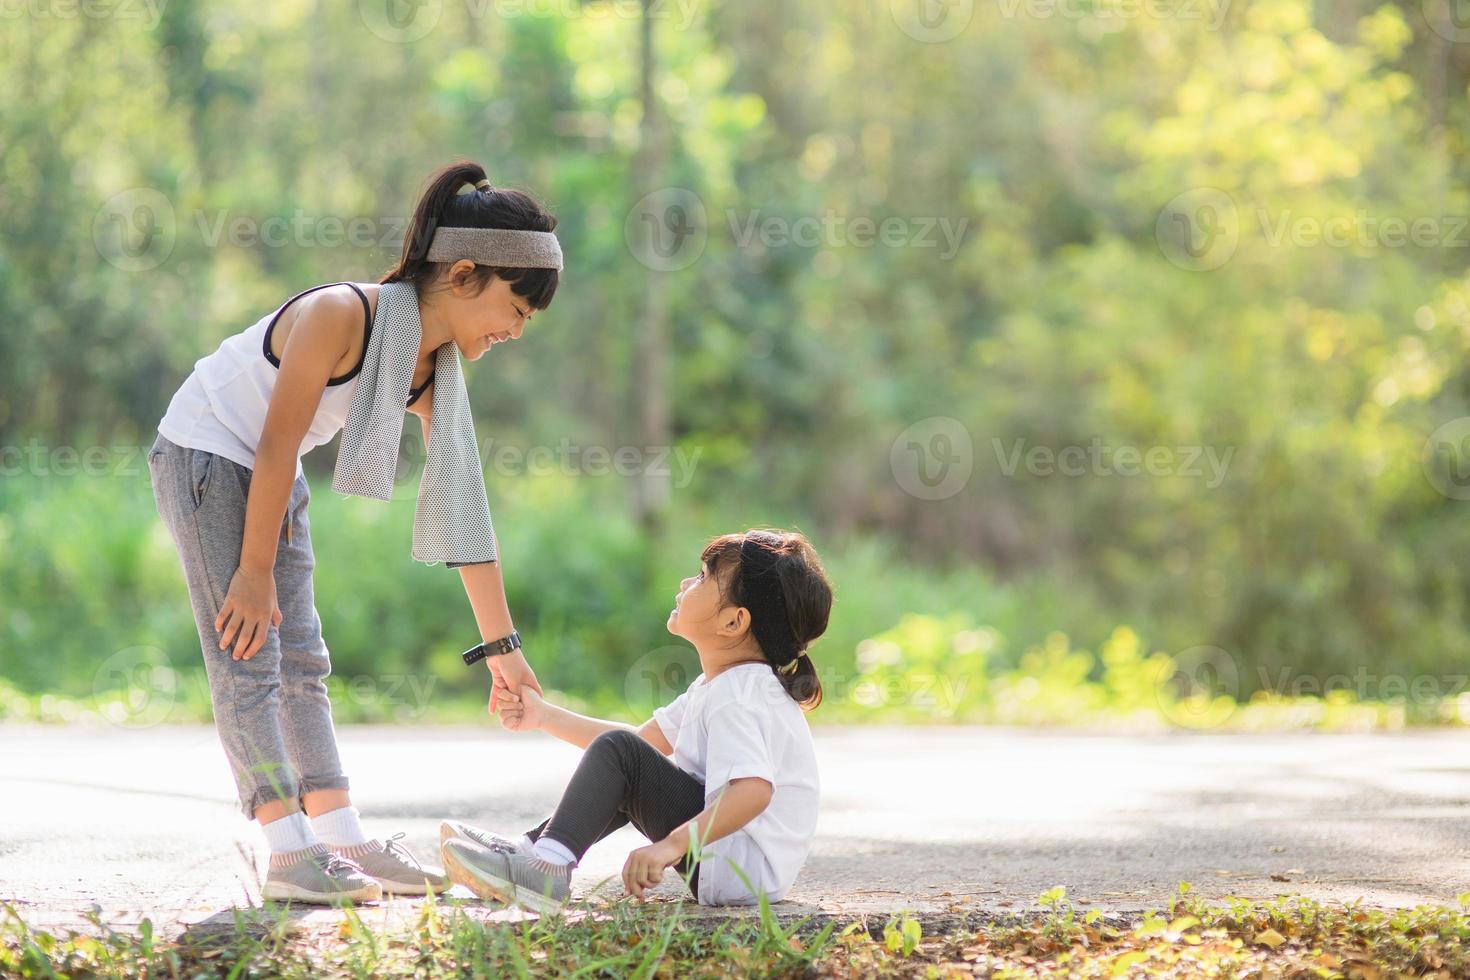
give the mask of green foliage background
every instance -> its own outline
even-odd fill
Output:
[[[1442,492],[1468,447],[1429,440],[1440,425],[1470,414],[1466,105],[1470,55],[1441,4],[1265,0],[1214,6],[979,4],[957,38],[928,44],[900,28],[899,3],[694,3],[655,21],[659,105],[671,122],[663,186],[692,190],[704,207],[709,241],[698,261],[673,273],[651,273],[630,250],[624,228],[639,199],[639,43],[631,4],[442,4],[435,28],[408,44],[370,30],[372,4],[172,2],[150,17],[65,15],[65,5],[34,5],[5,21],[0,67],[0,417],[0,676],[21,694],[90,695],[99,658],[134,645],[154,646],[187,672],[198,646],[175,556],[154,514],[141,455],[89,477],[58,474],[57,447],[148,447],[166,403],[195,360],[298,290],[322,281],[377,278],[397,248],[325,243],[319,222],[408,215],[424,174],[457,155],[483,161],[496,183],[531,189],[557,213],[568,266],[557,302],[514,344],[468,369],[481,438],[519,447],[636,444],[635,329],[648,276],[662,275],[670,298],[673,444],[699,459],[692,483],[674,490],[663,532],[650,538],[630,518],[628,482],[615,477],[489,475],[515,613],[549,682],[590,699],[621,697],[632,664],[670,642],[661,629],[674,589],[706,536],[759,523],[803,527],[830,561],[839,603],[819,658],[838,677],[864,674],[857,648],[915,612],[1004,637],[991,662],[1012,670],[1057,631],[1094,650],[1127,623],[1150,652],[1219,646],[1241,665],[1241,696],[1288,674],[1455,675],[1470,659],[1465,592],[1466,504]],[[411,672],[473,687],[453,657],[475,637],[458,576],[407,560],[411,502],[336,501],[328,488],[334,446],[307,457],[318,558],[316,593],[339,674]],[[1007,463],[1015,451],[1097,446],[1212,453],[1229,463],[1218,484],[1190,473],[1066,475]],[[906,490],[890,450],[912,424],[952,418],[973,471],[955,495],[931,501]],[[167,199],[175,239],[161,265],[130,273],[108,252],[107,201],[143,187]],[[818,245],[739,241],[746,221],[833,216],[849,231]],[[1216,247],[1199,195],[1223,194],[1233,222],[1226,261],[1192,269],[1183,248]],[[275,219],[318,230],[274,245],[218,231]],[[851,222],[903,220],[908,244],[858,243]],[[954,255],[911,236],[938,221],[965,228]],[[16,463],[36,439],[48,464]],[[1430,229],[1407,241],[1392,223]]]

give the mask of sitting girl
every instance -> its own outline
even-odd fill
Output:
[[[541,729],[586,750],[558,806],[549,818],[515,841],[453,821],[441,827],[442,855],[450,880],[480,895],[546,912],[558,910],[570,897],[571,872],[592,844],[630,822],[653,843],[631,852],[621,874],[627,890],[638,898],[662,880],[664,869],[675,864],[702,905],[753,904],[763,891],[771,902],[784,898],[808,855],[817,819],[819,782],[812,739],[803,712],[819,705],[823,691],[806,649],[826,628],[833,597],[816,552],[802,534],[775,531],[754,531],[718,537],[703,550],[699,574],[683,580],[666,628],[695,645],[703,671],[683,694],[638,727],[585,717],[543,701],[532,686],[499,693],[502,724],[512,730]]]

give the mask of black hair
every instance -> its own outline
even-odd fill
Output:
[[[380,283],[411,282],[422,296],[437,280],[447,263],[429,262],[425,257],[438,227],[490,228],[552,232],[558,221],[533,198],[522,191],[504,188],[474,188],[479,182],[489,180],[482,165],[469,161],[460,161],[442,167],[429,177],[404,238],[399,263],[380,279]],[[513,268],[478,266],[467,277],[482,291],[494,276],[510,283],[513,292],[527,300],[535,309],[544,310],[551,304],[559,283],[559,270],[543,268]],[[467,193],[459,193],[467,185],[474,189]]]
[[[759,529],[744,533],[723,535],[710,541],[700,556],[716,579],[724,603],[752,611],[752,632],[763,654],[788,694],[807,711],[821,704],[823,692],[812,658],[806,653],[809,646],[826,631],[833,599],[832,591],[816,551],[804,535],[797,532]],[[762,578],[770,574],[780,592],[774,605],[761,601],[754,580],[758,571]],[[778,615],[785,613],[784,624],[754,623],[757,615]],[[790,673],[779,670],[786,665]]]

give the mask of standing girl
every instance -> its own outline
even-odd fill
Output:
[[[313,595],[314,559],[307,508],[310,496],[300,457],[343,429],[367,355],[383,284],[408,283],[416,293],[421,339],[405,410],[419,416],[428,446],[437,351],[450,343],[468,360],[478,360],[492,345],[520,338],[533,312],[549,307],[559,283],[558,268],[502,267],[429,250],[439,228],[551,233],[557,221],[525,193],[492,187],[481,166],[463,161],[435,172],[418,204],[397,265],[378,284],[336,283],[308,288],[200,360],[169,403],[148,459],[157,508],[178,550],[201,642],[217,730],[235,779],[242,812],[260,823],[272,853],[263,898],[319,902],[376,900],[383,892],[416,894],[448,886],[442,875],[424,869],[396,839],[369,838],[362,828],[340,761],[325,683],[331,665]],[[456,564],[485,644],[518,647],[497,561]],[[495,711],[500,690],[540,689],[520,649],[486,659],[494,678],[490,710]]]

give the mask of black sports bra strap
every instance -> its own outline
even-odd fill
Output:
[[[345,383],[353,378],[360,372],[363,365],[371,336],[372,326],[371,306],[365,292],[355,283],[345,281],[317,285],[294,295],[281,306],[268,325],[263,340],[263,355],[275,367],[279,369],[281,361],[270,352],[270,340],[274,327],[285,310],[298,299],[310,293],[333,286],[346,284],[358,295],[364,310],[364,336],[363,351],[356,366],[347,375],[331,379],[327,383],[330,387]]]

